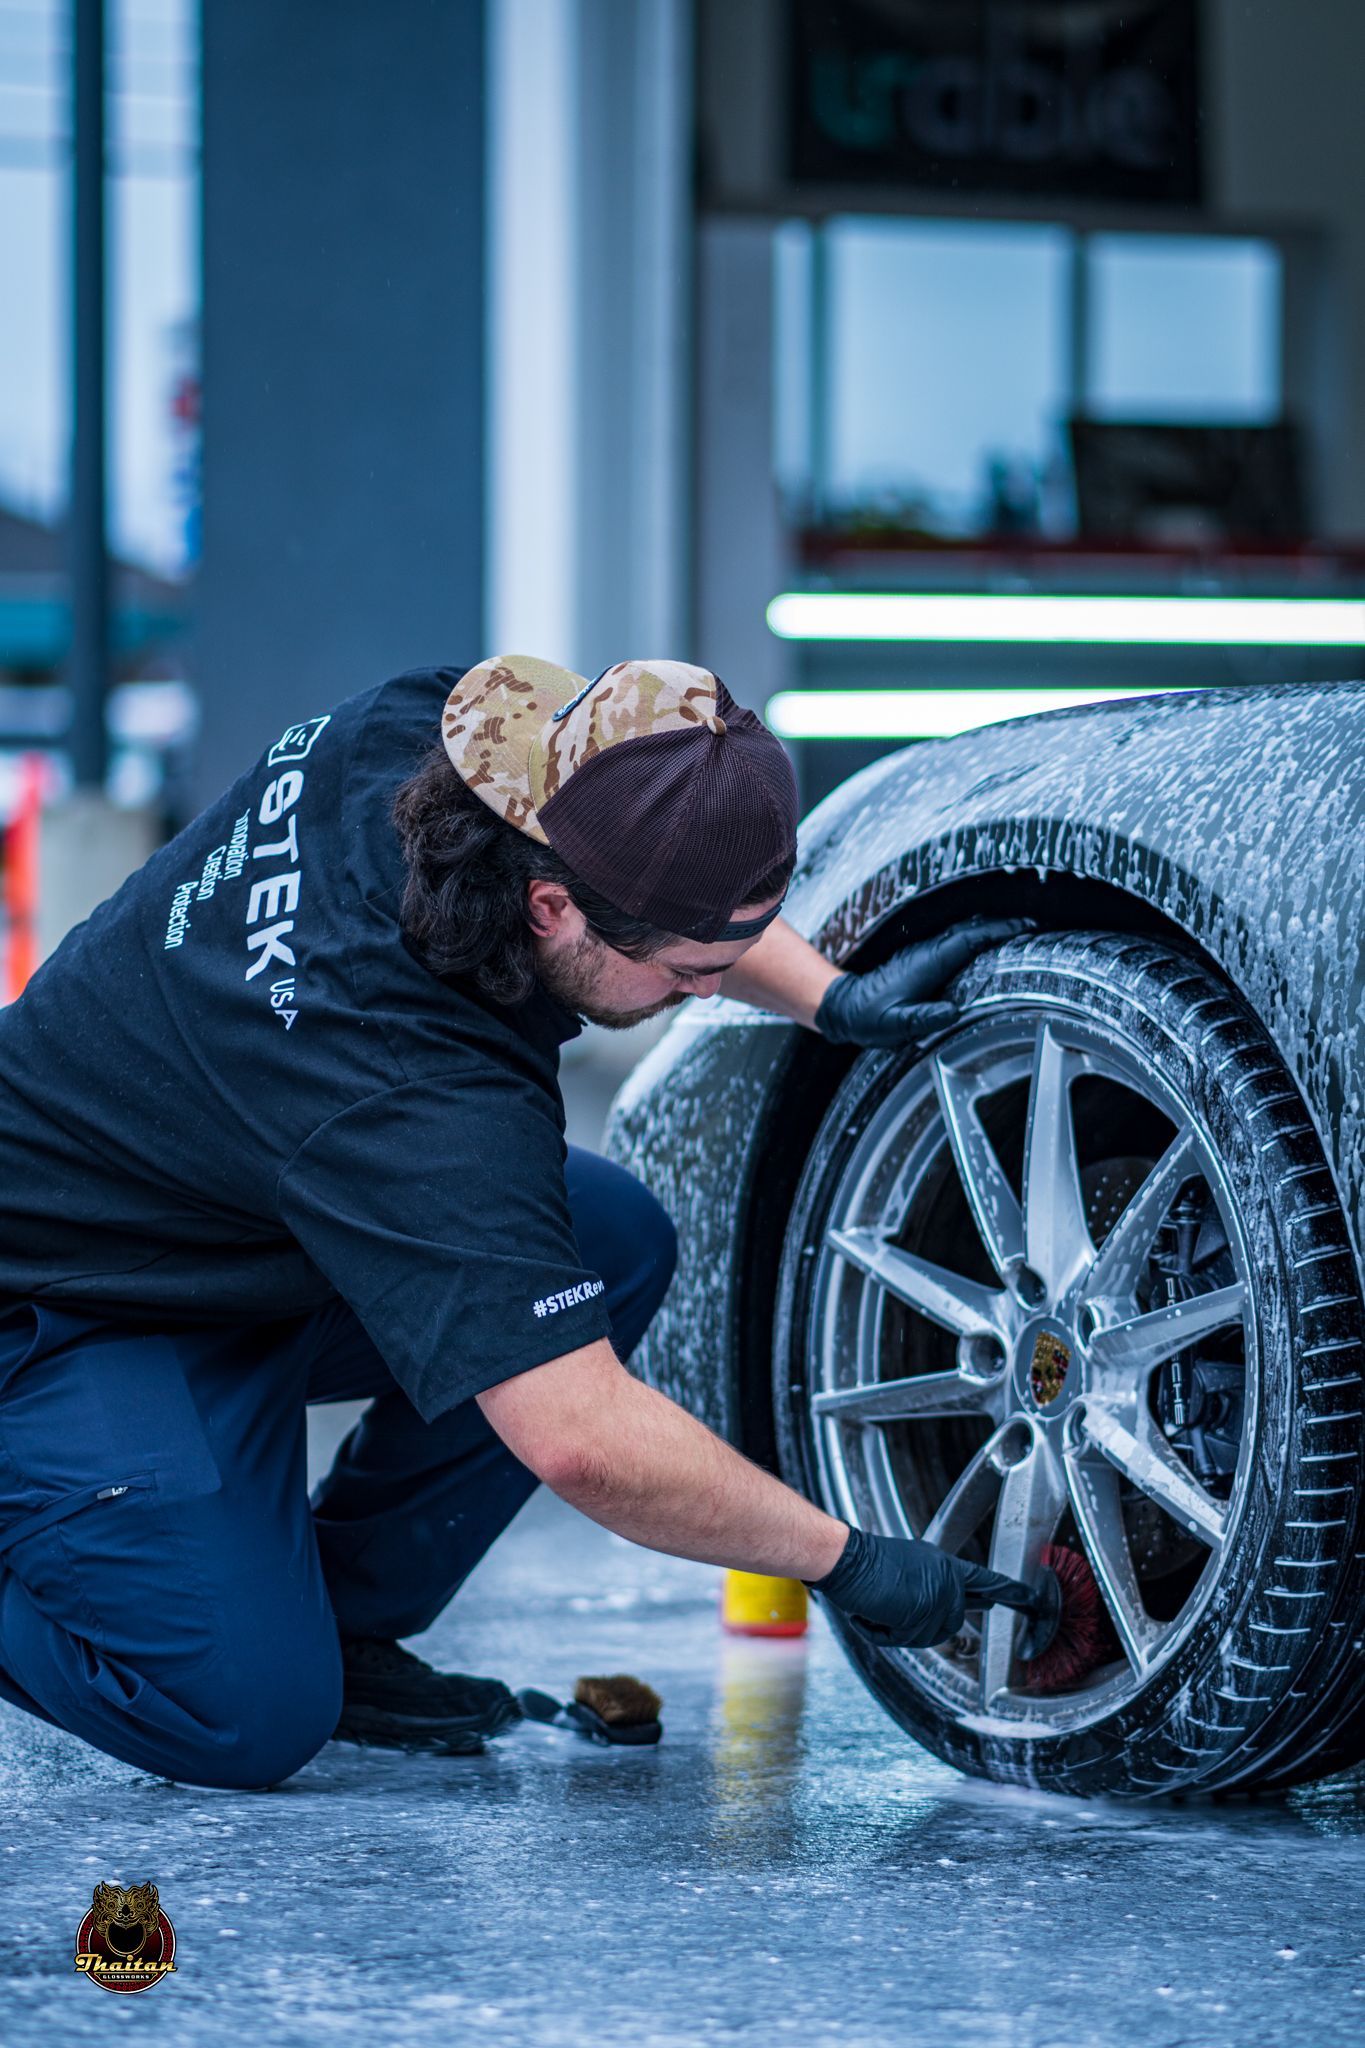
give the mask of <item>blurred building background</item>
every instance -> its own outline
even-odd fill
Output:
[[[1365,211],[1356,110],[1365,16],[1350,0],[743,0],[0,0],[0,819],[41,795],[39,949],[282,727],[393,671],[518,645],[592,672],[629,653],[703,660],[789,739],[809,802],[884,748],[1048,701],[1048,692],[1359,675],[1365,632]],[[589,1051],[583,1134],[597,1116]],[[7,890],[11,927],[34,915]]]

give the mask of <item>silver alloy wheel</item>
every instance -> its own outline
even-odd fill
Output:
[[[1255,1439],[1258,1327],[1244,1231],[1216,1150],[1193,1104],[1179,1098],[1134,1037],[1048,998],[989,1005],[894,1084],[858,1135],[837,1181],[812,1286],[808,1397],[824,1500],[836,1513],[885,1534],[920,1535],[958,1553],[989,1525],[988,1563],[1014,1577],[1031,1578],[1059,1529],[1088,1556],[1114,1628],[1115,1658],[1082,1689],[1039,1698],[1016,1663],[1017,1616],[996,1607],[961,1638],[934,1651],[900,1652],[920,1684],[966,1722],[1011,1723],[1020,1736],[1055,1734],[1101,1716],[1144,1687],[1185,1637],[1207,1603],[1247,1490],[1248,1447]],[[1225,1500],[1207,1488],[1162,1433],[1152,1396],[1153,1374],[1215,1333],[1240,1364],[1243,1402],[1236,1465]],[[1095,1169],[1083,1175],[1072,1089],[1083,1081],[1147,1106],[1162,1141],[1115,1192],[1095,1244]],[[1150,1290],[1152,1249],[1178,1195],[1201,1182],[1226,1240],[1222,1283],[1155,1307],[1138,1296]],[[1203,1558],[1175,1612],[1150,1612],[1132,1538],[1133,1508]],[[941,1262],[914,1249],[952,1180],[975,1226]],[[1000,1164],[1010,1109],[1022,1127],[1014,1176]],[[951,1363],[931,1356],[951,1341]]]

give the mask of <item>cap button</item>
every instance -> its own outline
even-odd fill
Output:
[[[705,720],[710,729],[717,735],[724,735],[727,730],[725,722],[719,715],[712,715]]]

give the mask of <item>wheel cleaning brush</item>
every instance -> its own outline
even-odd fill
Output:
[[[1048,1693],[1074,1689],[1121,1650],[1091,1566],[1082,1554],[1063,1546],[1046,1546],[1040,1558],[1045,1582],[1056,1586],[1056,1593],[1045,1598],[1046,1611],[1028,1631],[1020,1653],[1027,1666],[1026,1683],[1030,1691]],[[1049,1620],[1055,1604],[1056,1621]]]
[[[516,1695],[525,1715],[535,1721],[565,1727],[603,1745],[645,1746],[658,1743],[662,1735],[660,1695],[643,1682],[624,1673],[609,1677],[582,1677],[576,1682],[574,1699],[566,1705],[536,1688],[524,1688]]]
[[[1031,1585],[979,1567],[968,1567],[967,1605],[1003,1605],[1015,1609],[1028,1619],[1017,1650],[1024,1667],[1026,1690],[1043,1694],[1073,1690],[1116,1653],[1118,1646],[1099,1588],[1087,1560],[1078,1552],[1062,1546],[1044,1547],[1039,1574]]]

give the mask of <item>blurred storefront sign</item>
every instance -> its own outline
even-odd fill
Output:
[[[890,0],[792,0],[788,13],[787,175],[794,186],[929,190],[944,193],[1123,201],[1160,206],[1197,204],[1202,197],[1199,120],[1199,13],[1197,0]]]

